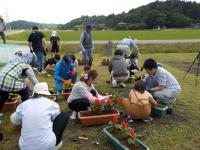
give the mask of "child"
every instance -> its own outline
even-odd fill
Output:
[[[84,73],[83,71],[82,76],[83,78],[84,74],[89,74],[87,73],[91,70],[91,66],[89,65],[85,65],[84,68]]]
[[[51,45],[51,55],[52,59],[53,57],[56,53],[59,53],[60,47],[60,38],[57,36],[57,32],[56,31],[52,31],[52,35],[50,39]]]
[[[151,113],[151,106],[153,105],[157,105],[157,103],[153,98],[153,97],[150,93],[145,90],[146,88],[146,87],[145,83],[141,80],[137,81],[133,88],[130,92],[129,94],[129,98],[124,99],[123,102],[123,106],[129,118],[131,117],[132,118],[136,120],[141,119],[147,119]]]
[[[138,65],[138,61],[134,53],[133,52],[130,56],[130,57],[131,58],[126,60],[130,74],[130,77],[134,76],[136,72],[140,71],[139,70]]]
[[[71,56],[72,62],[77,68],[78,66],[78,61],[75,56],[75,55],[72,54]]]

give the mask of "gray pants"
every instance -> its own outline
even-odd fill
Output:
[[[4,34],[4,32],[0,32],[0,35],[2,39],[4,44],[6,44],[5,32]]]
[[[157,91],[153,93],[152,93],[155,99],[159,102],[166,105],[170,105],[174,103],[176,101],[176,97],[179,95],[181,90],[177,89],[164,88],[162,91]],[[147,88],[151,88],[158,87],[158,84],[150,75],[146,81]]]
[[[90,49],[86,49],[86,50],[84,53],[82,50],[82,54],[83,62],[84,60],[86,64],[84,65],[88,65],[92,66],[93,58],[93,49],[92,48]]]

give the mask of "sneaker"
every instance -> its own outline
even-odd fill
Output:
[[[0,117],[1,117],[5,114],[2,113],[0,113]]]
[[[116,80],[112,80],[112,85],[113,87],[117,87],[117,81]]]
[[[153,121],[153,118],[151,117],[149,117],[147,118],[142,120],[147,123]]]
[[[125,83],[120,83],[120,86],[124,88],[126,88],[126,87]]]
[[[35,71],[37,71],[39,70],[35,67],[33,67],[31,68]]]
[[[76,119],[77,112],[75,111],[73,111],[70,117],[73,121],[74,120]]]
[[[48,73],[47,75],[48,77],[52,77],[52,75]]]
[[[45,74],[46,74],[46,71],[44,70],[40,73]]]
[[[62,141],[57,145],[55,146],[53,150],[58,150],[62,147],[63,143]]]

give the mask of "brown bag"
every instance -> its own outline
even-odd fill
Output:
[[[134,119],[146,119],[151,113],[151,103],[147,104],[145,104],[141,101],[146,100],[150,100],[148,99],[138,99],[137,95],[136,94],[134,90],[134,94],[137,101],[137,103],[131,102],[132,101],[126,98],[127,99],[123,99],[122,104],[127,114],[131,116]]]

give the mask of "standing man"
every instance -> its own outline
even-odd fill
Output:
[[[37,58],[37,62],[34,62],[34,67],[38,69],[39,73],[45,73],[43,66],[44,62],[44,56],[46,52],[47,46],[47,45],[44,34],[41,32],[39,32],[39,28],[37,26],[33,26],[32,29],[32,33],[30,34],[28,39],[30,51],[35,53],[35,54]]]
[[[93,53],[94,49],[93,44],[92,40],[93,41],[91,32],[92,30],[92,25],[86,25],[86,31],[84,32],[82,32],[80,39],[80,46],[81,48],[83,61],[85,62],[85,65],[89,65],[92,66],[93,58]]]
[[[131,53],[131,49],[134,49],[134,53],[136,56],[138,58],[140,54],[139,51],[139,49],[136,43],[132,38],[131,36],[126,36],[128,37],[124,38],[118,46],[119,46],[123,47],[124,45],[124,50],[125,48],[124,52],[127,56],[128,57],[129,57]]]
[[[5,34],[4,31],[6,31],[6,25],[2,17],[0,15],[0,35],[2,39],[4,44],[6,44]]]

